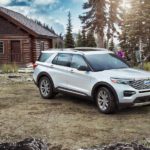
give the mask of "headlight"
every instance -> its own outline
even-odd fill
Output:
[[[116,78],[112,78],[114,77],[110,78],[110,80],[114,83],[120,84],[124,84],[129,85],[129,83],[133,80],[131,79]]]

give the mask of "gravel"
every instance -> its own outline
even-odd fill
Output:
[[[5,81],[9,82],[7,83],[14,82],[33,82],[32,74],[30,73],[16,73],[2,74],[0,72],[0,78],[5,78]],[[2,83],[2,80],[1,81]]]
[[[95,146],[90,148],[80,149],[81,150],[150,150],[150,148],[146,148],[145,146],[141,145],[140,145],[137,143],[134,142],[130,144],[119,143],[111,145],[107,145],[103,147],[101,146]]]

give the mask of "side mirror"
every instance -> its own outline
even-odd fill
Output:
[[[80,71],[90,71],[89,67],[85,66],[81,66],[77,69]]]

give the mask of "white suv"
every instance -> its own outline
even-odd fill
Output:
[[[117,57],[116,55],[109,51],[103,49],[100,51],[86,51],[68,50],[58,51],[54,50],[42,52],[40,57],[34,66],[35,68],[33,76],[34,80],[40,91],[42,97],[45,99],[53,98],[54,95],[59,92],[65,92],[91,98],[93,100],[95,100],[99,109],[103,113],[111,113],[117,110],[118,106],[128,104],[133,104],[137,103],[150,102],[150,73],[145,71],[130,68],[128,64],[123,60]]]

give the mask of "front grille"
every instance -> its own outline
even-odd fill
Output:
[[[130,81],[130,83],[129,84],[132,87],[138,90],[147,90],[147,89],[150,89],[150,84],[149,84],[150,83],[150,79],[143,79],[143,80],[134,80],[134,81]],[[149,83],[148,82],[149,82]]]

